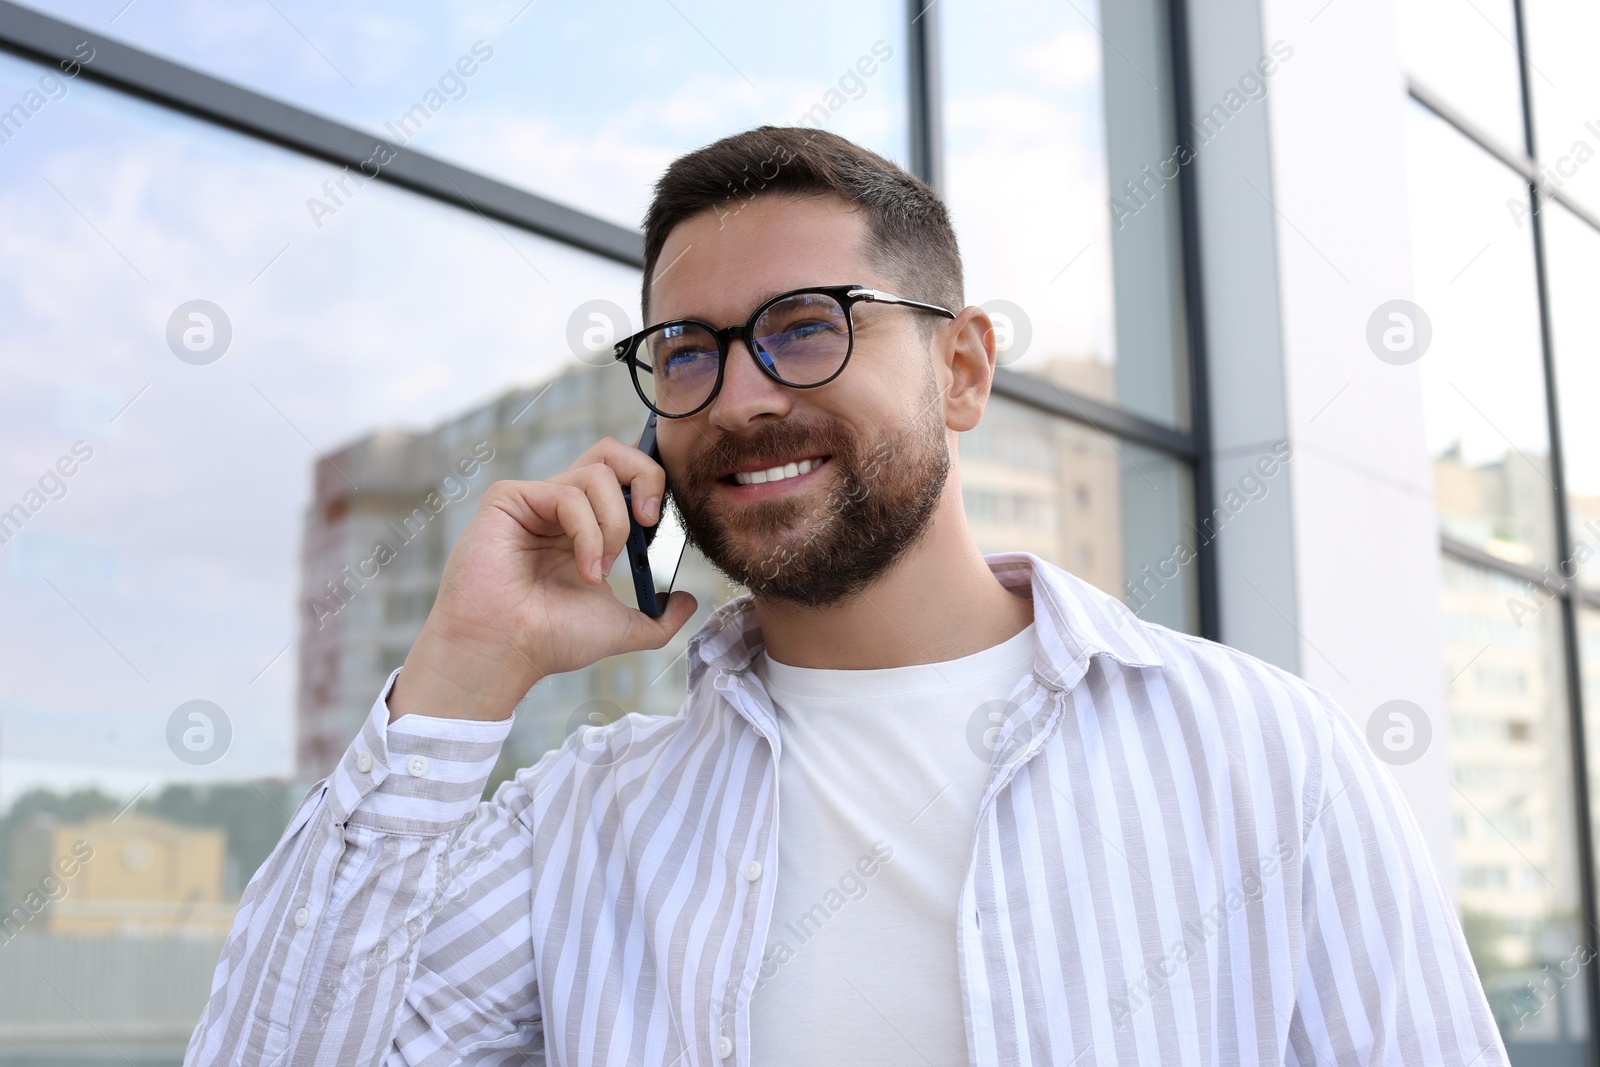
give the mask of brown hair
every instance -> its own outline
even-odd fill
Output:
[[[870,238],[867,253],[873,265],[894,280],[899,295],[959,311],[964,305],[962,267],[957,241],[944,204],[927,185],[892,162],[836,134],[812,128],[763,126],[722,139],[674,160],[658,182],[645,221],[645,256],[641,306],[648,318],[650,280],[671,229],[706,210],[715,210],[720,218],[736,213],[746,203],[760,195],[810,196],[835,195],[864,209]],[[932,316],[920,316],[926,338],[937,324]],[[819,285],[854,279],[818,279]]]

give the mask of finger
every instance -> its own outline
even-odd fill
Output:
[[[579,485],[585,492],[602,534],[602,563],[604,569],[606,560],[613,561],[624,549],[631,529],[627,507],[615,472],[605,463],[596,463],[571,473],[579,479]]]
[[[659,517],[660,503],[665,494],[666,478],[663,467],[640,449],[608,436],[587,450],[568,469],[568,473],[587,464],[602,463],[614,470],[619,485],[629,487],[635,516],[642,525],[652,525]]]
[[[572,541],[575,563],[580,577],[591,584],[598,584],[604,580],[601,567],[604,546],[602,533],[586,492],[581,487],[566,485],[558,488],[545,497],[545,501],[555,512],[555,516],[562,529]]]

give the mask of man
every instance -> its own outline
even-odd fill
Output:
[[[1346,715],[1324,694],[1246,654],[1140,621],[1110,597],[1028,552],[980,555],[963,518],[957,443],[982,418],[995,363],[989,319],[963,301],[960,256],[944,207],[926,187],[885,160],[826,132],[761,127],[680,158],[659,182],[645,233],[644,331],[617,346],[643,400],[658,412],[661,462],[608,438],[548,482],[497,482],[453,550],[427,625],[332,775],[313,789],[244,896],[187,1063],[938,1064],[1505,1064],[1507,1060],[1457,921],[1405,803]],[[675,591],[657,620],[617,600],[604,580],[629,532],[623,485],[642,524],[654,523],[668,485],[695,546],[750,593],[720,607],[688,644],[688,698],[677,717],[630,717],[573,738],[479,802],[516,704],[541,678],[667,642],[694,613],[694,597]]]

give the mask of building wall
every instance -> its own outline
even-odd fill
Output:
[[[1433,742],[1419,760],[1392,768],[1448,885],[1453,882],[1447,716],[1444,712],[1437,530],[1418,372],[1378,360],[1365,341],[1368,318],[1385,301],[1410,297],[1412,288],[1401,121],[1405,97],[1391,6],[1338,4],[1321,12],[1282,0],[1222,0],[1190,7],[1192,98],[1198,115],[1220,104],[1229,116],[1200,139],[1195,162],[1217,486],[1229,487],[1274,441],[1287,440],[1293,455],[1281,485],[1236,518],[1217,538],[1222,640],[1293,671],[1332,694],[1362,729],[1380,704],[1403,699],[1420,707],[1431,723]],[[1276,60],[1264,95],[1254,101],[1240,92],[1241,79],[1265,57]]]

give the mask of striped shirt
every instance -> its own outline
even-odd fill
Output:
[[[1350,719],[1326,693],[1239,651],[1142,621],[1108,595],[1029,552],[985,556],[998,581],[1034,602],[1037,654],[1002,714],[977,724],[992,763],[971,833],[955,930],[968,1060],[975,1064],[1442,1065],[1496,1067],[1509,1063],[1453,907],[1402,794]],[[674,717],[631,716],[574,737],[479,800],[510,725],[408,715],[388,723],[387,686],[332,775],[314,786],[245,892],[185,1064],[682,1064],[750,1064],[749,998],[761,973],[777,871],[779,720],[750,663],[763,645],[749,595],[722,604],[688,643],[688,699]]]

